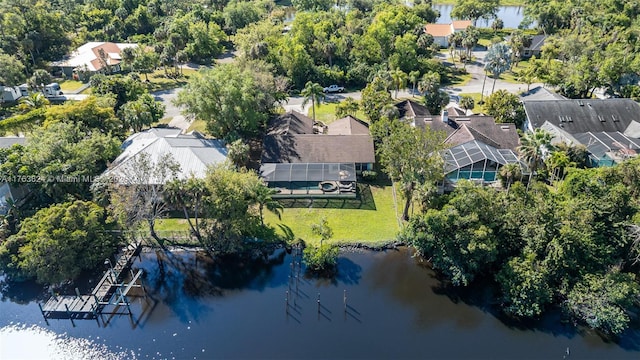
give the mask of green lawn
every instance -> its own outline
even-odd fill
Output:
[[[311,225],[318,222],[322,217],[326,217],[329,225],[333,231],[333,236],[330,241],[334,243],[361,243],[374,246],[384,244],[394,240],[399,230],[398,216],[395,209],[391,185],[377,185],[367,186],[361,185],[365,190],[361,192],[361,200],[355,199],[340,200],[336,199],[317,199],[312,202],[307,199],[284,199],[280,200],[285,207],[280,221],[275,214],[265,211],[265,222],[277,229],[280,234],[284,234],[279,225],[287,226],[296,238],[302,238],[305,242],[316,244],[321,240],[311,233]],[[156,221],[156,231],[166,233],[171,232],[182,233],[190,230],[186,220],[181,218],[169,218]]]
[[[500,79],[501,79],[507,82],[513,83],[520,84],[521,82],[517,80],[517,73],[529,67],[529,63],[527,58],[527,60],[522,60],[518,62],[517,66],[514,67],[514,69],[508,71],[502,74],[501,73]],[[527,88],[523,89],[524,90]]]
[[[187,68],[183,68],[182,73],[183,75],[177,78],[173,78],[167,77],[163,69],[159,69],[152,73],[148,74],[149,82],[145,84],[147,84],[147,88],[149,92],[152,92],[180,87],[185,85],[190,75],[194,74],[197,70]],[[146,80],[145,74],[140,74],[141,79]]]
[[[317,223],[322,217],[326,217],[329,225],[333,230],[332,243],[364,243],[372,245],[379,245],[394,240],[399,229],[391,185],[365,187],[362,197],[363,201],[357,200],[317,199],[311,203],[309,200],[300,199],[296,201],[290,200],[281,200],[285,207],[280,221],[273,213],[266,213],[265,222],[276,228],[281,224],[289,228],[295,237],[311,243],[319,243],[319,238],[311,233],[311,225]]]
[[[196,131],[200,132],[201,133],[206,133],[206,122],[202,120],[194,120],[191,124],[189,128],[188,127],[187,132]]]
[[[329,102],[327,103],[322,103],[317,106],[315,110],[316,116],[316,120],[324,122],[326,125],[336,120],[335,111],[338,103],[334,102]],[[366,121],[366,117],[364,113],[360,110],[355,114],[352,115],[361,120]],[[309,108],[307,116],[312,117],[312,110],[313,109]]]
[[[474,104],[473,113],[475,114],[483,112],[484,110],[483,106],[478,104],[482,95],[479,93],[460,93],[459,96],[464,96],[462,95],[471,96],[474,100]]]
[[[80,81],[74,80],[63,80],[58,82],[60,86],[62,91],[65,92],[74,91],[78,89],[82,86],[84,85],[84,83]]]

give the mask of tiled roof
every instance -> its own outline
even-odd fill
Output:
[[[103,67],[99,59],[99,50],[102,49],[107,54],[109,65],[115,65],[120,63],[122,50],[129,47],[137,47],[137,44],[127,43],[97,42],[88,42],[80,47],[67,58],[53,63],[54,66],[73,67],[73,68],[86,66],[89,71],[98,71]]]
[[[454,31],[454,30],[451,24],[426,24],[425,27],[425,32],[435,37],[445,37],[451,35]]]

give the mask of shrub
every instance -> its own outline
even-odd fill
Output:
[[[377,176],[377,172],[369,170],[366,170],[362,171],[362,176],[363,180],[368,181],[372,181],[376,180]]]
[[[303,255],[303,259],[308,268],[311,272],[322,273],[330,272],[334,271],[337,263],[337,259],[339,251],[337,247],[331,244],[324,244],[316,248],[312,246],[304,248]]]

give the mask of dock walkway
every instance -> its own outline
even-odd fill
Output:
[[[106,271],[91,293],[87,295],[81,295],[76,288],[76,295],[69,295],[59,296],[53,295],[46,301],[44,305],[40,305],[40,309],[45,319],[88,319],[95,319],[101,314],[106,305],[127,305],[128,309],[128,303],[125,298],[128,292],[141,275],[142,269],[138,271],[129,284],[119,282],[124,279],[136,256],[140,253],[142,246],[141,241],[127,246],[117,258],[114,265],[109,261],[110,268]],[[110,302],[116,292],[118,294],[115,301]]]

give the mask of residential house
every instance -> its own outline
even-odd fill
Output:
[[[225,143],[219,140],[208,139],[196,132],[188,134],[181,134],[182,129],[172,128],[153,128],[132,135],[126,139],[121,147],[123,151],[114,161],[109,168],[103,175],[110,177],[116,182],[127,185],[132,183],[149,184],[161,184],[168,180],[161,178],[155,174],[136,174],[137,179],[132,179],[131,174],[136,172],[135,168],[140,164],[136,161],[145,153],[153,164],[168,154],[180,165],[180,170],[177,175],[177,179],[186,179],[191,177],[204,178],[209,166],[224,162],[227,157],[227,149]]]
[[[533,101],[554,100],[564,100],[568,99],[561,95],[551,91],[541,86],[537,86],[530,89],[530,90],[519,95],[521,101]]]
[[[589,162],[591,166],[609,166],[634,156],[640,151],[640,104],[630,99],[565,99],[563,100],[523,101],[524,106],[527,116],[526,128],[531,131],[539,128],[550,132],[553,136],[553,143],[563,142],[570,145],[584,145],[589,153]]]
[[[368,124],[352,116],[348,116],[325,126],[298,112],[291,111],[276,118],[271,122],[264,140],[260,174],[269,187],[278,189],[277,197],[356,197],[356,174],[366,170],[372,170],[375,159],[373,141],[369,132]]]
[[[522,58],[529,58],[533,56],[540,57],[543,46],[548,35],[534,35],[531,42],[529,46],[524,47],[522,54]]]
[[[527,172],[526,165],[518,159],[516,149],[519,144],[519,138],[514,124],[497,124],[493,117],[478,115],[464,115],[452,114],[445,110],[439,115],[430,115],[428,110],[422,105],[409,100],[397,104],[401,114],[401,119],[409,122],[412,126],[445,132],[446,136],[445,141],[450,147],[442,153],[445,163],[444,171],[445,175],[444,190],[450,190],[458,180],[465,179],[483,183],[492,183],[497,181],[499,169],[503,166],[510,163],[517,163],[521,166],[523,173]]]
[[[54,68],[58,68],[68,77],[78,77],[81,73],[87,74],[87,78],[96,73],[116,73],[121,71],[122,51],[126,48],[134,48],[138,46],[137,44],[127,43],[97,42],[88,42],[80,47],[69,56],[59,61],[51,63]]]
[[[9,208],[9,202],[13,202],[18,201],[23,198],[26,194],[23,187],[12,185],[3,179],[0,183],[0,215],[6,215]],[[25,145],[26,141],[26,137],[0,137],[0,148],[9,148],[15,144]]]
[[[433,36],[434,42],[444,48],[449,47],[449,36],[454,33],[463,31],[467,28],[472,25],[472,21],[468,20],[456,20],[451,23],[447,24],[425,24],[425,32]]]

